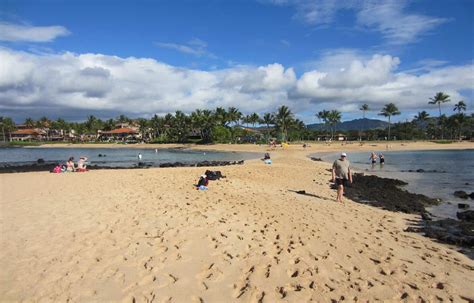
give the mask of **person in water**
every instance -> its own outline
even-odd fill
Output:
[[[384,164],[385,162],[384,155],[381,153],[379,156],[379,158],[380,164]]]
[[[344,193],[344,186],[347,186],[348,183],[352,183],[352,174],[350,166],[350,162],[347,159],[347,153],[341,153],[340,159],[335,160],[333,164],[332,171],[332,182],[336,183],[337,189],[337,196],[336,201],[342,203],[342,197]]]
[[[140,152],[137,157],[140,162],[142,159],[142,155]]]
[[[372,152],[369,158],[369,160],[370,160],[372,164],[376,164],[378,156],[377,158],[377,155],[373,152]]]

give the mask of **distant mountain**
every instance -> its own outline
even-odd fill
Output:
[[[337,130],[343,131],[356,130],[380,129],[388,128],[388,122],[376,119],[370,119],[364,118],[362,119],[357,119],[349,121],[345,121],[337,124]],[[309,129],[316,130],[327,129],[327,126],[321,123],[314,124],[308,124],[307,127]]]

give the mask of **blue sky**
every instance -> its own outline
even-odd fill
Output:
[[[455,102],[465,100],[471,112],[473,103],[474,1],[468,0],[367,1],[361,0],[177,1],[17,1],[1,0],[0,5],[0,94],[0,110],[20,121],[27,116],[40,116],[48,112],[55,118],[59,116],[80,120],[90,113],[106,118],[124,112],[132,116],[147,116],[178,110],[189,112],[199,107],[237,106],[247,113],[273,111],[281,104],[287,104],[307,123],[315,122],[314,113],[320,110],[337,108],[344,111],[343,120],[360,117],[359,104],[367,102],[374,111],[368,114],[373,118],[383,105],[389,102],[397,103],[403,114],[397,119],[404,120],[425,109],[435,116],[436,108],[427,107],[428,99],[438,91],[446,91],[454,100],[443,110],[450,113]]]

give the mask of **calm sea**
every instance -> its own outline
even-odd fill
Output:
[[[163,163],[181,162],[186,163],[195,163],[203,161],[228,161],[243,160],[257,158],[257,155],[253,153],[204,151],[181,149],[150,149],[126,148],[0,148],[0,165],[11,164],[20,165],[35,162],[40,158],[46,161],[52,161],[60,163],[66,162],[69,157],[74,157],[76,161],[81,156],[87,156],[89,164],[112,167],[113,166],[130,167],[138,164],[138,154],[142,155],[141,161],[156,166]],[[103,157],[98,157],[100,153]]]
[[[451,150],[429,151],[381,151],[373,150],[377,154],[383,153],[385,157],[385,165],[378,164],[372,165],[369,159],[370,153],[364,152],[348,153],[348,157],[356,171],[363,172],[369,172],[384,177],[402,180],[409,184],[404,188],[412,192],[443,200],[442,204],[428,209],[433,215],[442,218],[456,218],[456,214],[459,210],[457,206],[458,203],[465,203],[470,204],[470,209],[474,209],[474,200],[469,199],[465,200],[453,196],[453,192],[457,190],[463,190],[469,193],[474,191],[474,150]],[[324,161],[332,162],[340,156],[337,154],[327,154],[321,156]],[[422,168],[426,172],[406,172],[409,170],[415,171]],[[434,170],[438,172],[429,172]]]

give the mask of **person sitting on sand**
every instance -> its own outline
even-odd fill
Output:
[[[265,157],[261,160],[266,160],[270,159],[270,154],[269,153],[265,153],[264,156]]]
[[[350,162],[346,159],[347,157],[346,153],[341,153],[340,159],[335,160],[333,164],[332,173],[332,182],[336,183],[337,187],[337,196],[336,201],[342,203],[342,197],[344,193],[344,186],[347,186],[347,182],[352,183],[352,173],[350,167]]]
[[[196,186],[196,189],[199,190],[205,190],[209,189],[207,187],[209,182],[207,177],[208,176],[204,174],[202,175],[201,175],[199,180]]]
[[[74,172],[76,169],[74,163],[74,157],[70,157],[66,163],[66,171],[69,172]]]
[[[85,162],[87,161],[87,157],[81,156],[80,159],[77,164],[77,171],[80,172],[85,172],[86,170],[86,166]]]

